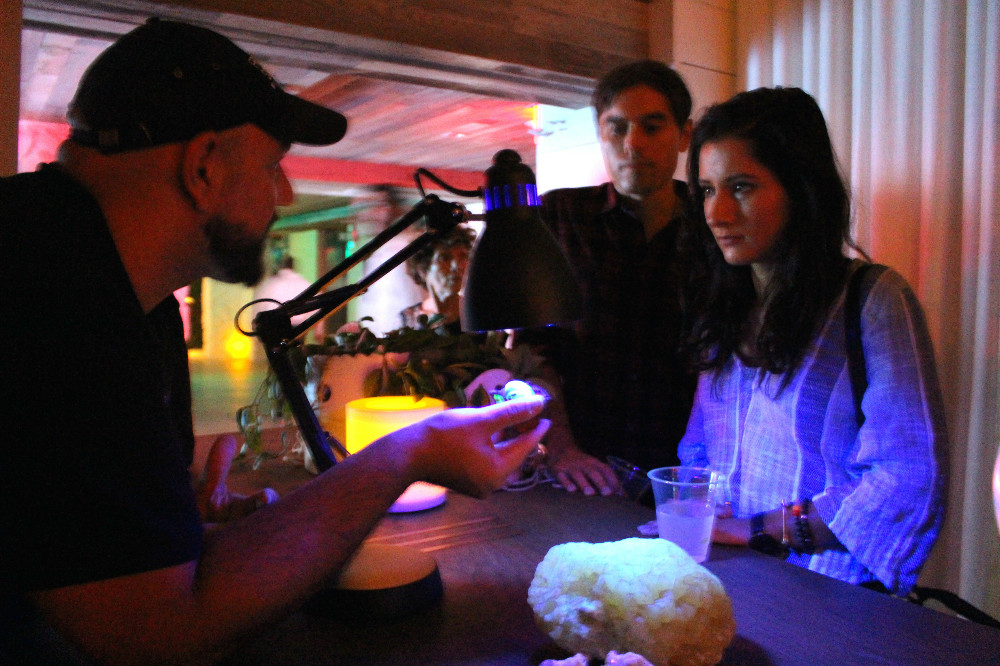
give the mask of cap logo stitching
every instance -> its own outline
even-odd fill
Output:
[[[248,56],[248,63],[263,75],[266,79],[271,87],[275,89],[280,89],[274,78],[251,56]]]

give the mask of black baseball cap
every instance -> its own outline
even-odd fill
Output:
[[[219,131],[251,122],[278,140],[290,144],[328,145],[339,141],[346,133],[347,121],[342,114],[288,93],[247,53],[221,34],[201,27],[154,18],[125,35],[98,56],[85,73],[67,113],[72,140],[110,154],[187,140],[204,131]]]

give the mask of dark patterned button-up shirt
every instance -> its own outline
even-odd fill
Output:
[[[611,453],[646,469],[677,463],[677,444],[684,433],[691,407],[696,377],[685,370],[677,352],[680,323],[679,293],[682,273],[677,245],[678,228],[685,220],[677,217],[647,241],[641,220],[624,208],[611,183],[601,186],[551,191],[544,196],[541,214],[566,254],[584,295],[585,318],[573,324],[522,334],[519,339],[539,345],[541,353],[552,362],[562,378],[567,410],[574,438],[581,450],[602,459]],[[687,202],[686,186],[675,180],[674,187],[682,202]]]

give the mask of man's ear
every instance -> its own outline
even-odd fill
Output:
[[[212,209],[222,185],[223,173],[223,163],[221,159],[219,136],[213,132],[204,132],[184,143],[180,166],[180,185],[196,210],[202,213]]]

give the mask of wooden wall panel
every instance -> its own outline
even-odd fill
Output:
[[[5,91],[0,106],[0,169],[0,176],[13,175],[17,170],[17,156],[18,150],[16,129],[19,107],[19,101],[21,6],[20,0],[0,0],[0,89]]]

